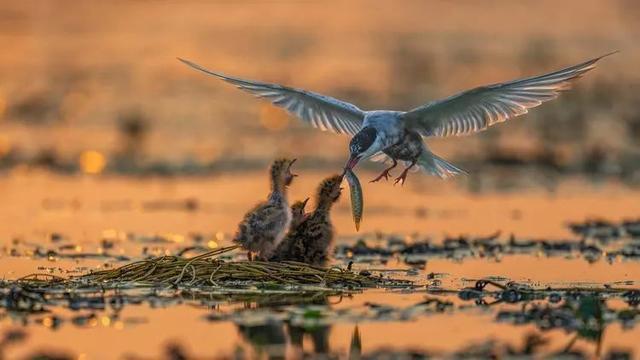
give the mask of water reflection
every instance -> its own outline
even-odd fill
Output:
[[[525,284],[491,288],[482,284],[473,287],[477,296],[469,297],[470,288],[452,292],[436,292],[425,298],[424,291],[413,291],[405,294],[384,292],[367,292],[348,298],[318,295],[312,298],[278,296],[276,301],[257,302],[239,298],[234,302],[227,295],[216,300],[208,296],[185,296],[177,292],[151,292],[145,295],[124,292],[99,299],[93,297],[80,301],[64,302],[49,300],[37,311],[24,311],[27,308],[9,307],[8,299],[20,302],[17,292],[2,297],[3,309],[2,321],[24,326],[27,336],[39,326],[55,332],[69,333],[70,325],[84,331],[100,328],[117,330],[128,329],[145,332],[163,326],[154,322],[159,312],[178,306],[186,315],[196,309],[212,309],[205,318],[210,325],[202,329],[215,329],[214,324],[233,323],[237,333],[235,358],[262,358],[341,357],[349,354],[353,357],[378,358],[387,356],[490,357],[537,355],[544,356],[576,356],[586,358],[616,351],[616,356],[628,354],[638,330],[636,323],[640,318],[638,303],[640,290],[618,291],[612,288],[535,290]],[[438,332],[448,340],[455,334],[463,341],[435,343],[428,341],[419,346],[400,345],[398,336],[406,336],[421,328],[427,336],[433,336]],[[168,358],[198,358],[189,347],[181,345],[188,339],[178,339],[163,350]],[[193,327],[203,322],[201,317],[193,322],[180,315],[176,320]],[[509,297],[509,290],[524,293],[537,293],[533,296]],[[511,337],[504,327],[499,333],[489,329],[505,325],[514,329]],[[69,316],[59,306],[64,305],[81,313]],[[18,347],[21,342],[2,341],[9,349]],[[378,323],[388,330],[385,334],[370,326]],[[490,340],[483,335],[483,327],[497,338]],[[230,336],[228,332],[210,333],[210,337]],[[145,314],[143,320],[137,320],[131,314]],[[465,324],[448,327],[447,322],[461,322]],[[22,339],[7,333],[6,339]],[[145,304],[152,305],[151,312],[144,310]],[[625,329],[622,335],[617,327]],[[112,332],[109,337],[118,335]]]
[[[331,325],[320,322],[321,312],[310,310],[304,312],[300,318],[277,318],[278,311],[283,311],[283,307],[290,306],[317,306],[324,307],[329,306],[329,297],[321,294],[311,298],[302,300],[293,298],[288,301],[281,301],[276,305],[273,301],[268,305],[261,304],[254,307],[246,303],[244,307],[259,311],[266,310],[268,314],[273,314],[274,317],[267,316],[262,322],[259,318],[249,317],[235,323],[238,331],[244,341],[250,345],[254,353],[261,358],[265,355],[270,359],[277,359],[284,358],[287,353],[297,357],[304,355],[304,339],[310,340],[312,345],[312,354],[321,355],[328,355],[330,352],[329,337]],[[256,320],[260,324],[253,324]]]
[[[632,46],[639,7],[633,1],[541,2],[523,11],[520,2],[504,2],[497,8],[477,3],[429,2],[370,4],[356,1],[340,3],[340,11],[321,2],[126,2],[76,3],[71,12],[53,4],[0,1],[0,28],[6,51],[0,60],[0,68],[7,70],[0,88],[0,247],[0,358],[127,358],[131,359],[278,358],[456,358],[555,356],[622,358],[638,356],[639,240],[640,124],[638,97],[637,46]],[[226,244],[242,215],[266,189],[264,169],[277,153],[300,157],[301,175],[291,191],[292,198],[306,198],[321,178],[342,166],[348,138],[323,134],[291,120],[282,112],[191,75],[174,60],[179,55],[215,64],[221,71],[312,89],[371,108],[382,103],[390,108],[407,109],[465,88],[536,73],[614,49],[602,47],[620,46],[624,51],[557,101],[511,123],[469,139],[433,142],[434,151],[471,171],[469,177],[448,182],[417,175],[402,189],[385,184],[365,184],[366,205],[362,233],[355,233],[346,202],[338,204],[333,218],[339,237],[337,266],[373,272],[417,282],[420,288],[374,289],[346,294],[295,290],[275,294],[263,288],[246,293],[179,286],[108,289],[93,287],[43,289],[11,281],[34,272],[47,273],[47,281],[111,268],[153,256],[197,254]],[[373,177],[377,164],[367,164],[358,176]],[[478,279],[490,279],[504,287],[476,286]],[[555,26],[541,24],[538,10]],[[450,16],[425,19],[425,14],[454,14]],[[579,221],[567,232],[566,221]],[[533,291],[550,286],[554,291]]]
[[[184,283],[142,288],[125,284],[109,289],[103,283],[99,288],[86,283],[70,288],[57,284],[57,277],[83,273],[97,268],[108,269],[130,262],[106,256],[65,256],[69,254],[83,255],[92,245],[76,243],[72,237],[55,231],[47,234],[47,243],[57,250],[52,253],[40,243],[18,241],[5,251],[2,265],[9,269],[39,270],[41,282],[7,280],[0,282],[0,323],[4,326],[17,326],[43,343],[63,345],[63,349],[74,349],[75,339],[92,336],[98,330],[106,340],[121,344],[112,348],[115,354],[134,348],[143,340],[146,351],[161,351],[166,358],[202,358],[221,350],[230,357],[247,358],[355,357],[376,358],[417,356],[462,357],[549,355],[605,356],[614,352],[618,355],[638,351],[633,339],[638,335],[640,291],[635,280],[640,272],[640,265],[633,256],[637,240],[637,221],[617,222],[574,222],[569,226],[581,239],[556,241],[512,238],[504,242],[498,235],[447,237],[440,242],[425,241],[419,234],[401,238],[394,235],[372,234],[348,248],[352,254],[343,258],[347,244],[340,247],[334,265],[411,282],[398,282],[386,289],[318,291],[310,288],[288,286],[233,284],[227,289],[203,284],[194,286],[188,275]],[[105,233],[110,245],[101,244],[103,255],[118,253],[121,246],[130,259],[146,259],[152,246],[159,255],[174,253],[193,256],[207,249],[202,244],[211,238],[224,242],[224,235],[184,235],[169,233],[152,236],[110,231]],[[200,335],[177,333],[171,337],[176,322],[197,330]],[[6,348],[7,354],[26,353],[30,347],[17,343]],[[133,340],[134,334],[168,334],[164,337]],[[583,251],[592,252],[597,248],[602,255],[585,262]],[[418,265],[406,259],[409,255],[424,260]],[[212,347],[204,349],[199,343],[208,340]]]
[[[292,325],[291,323],[272,320],[263,325],[237,325],[240,334],[243,340],[249,344],[253,350],[254,355],[261,358],[277,359],[284,358],[286,354],[292,354],[293,356],[300,357],[305,354],[304,345],[304,339],[310,340],[312,347],[306,352],[315,355],[329,355],[331,351],[329,342],[331,327],[330,325],[321,325],[309,327],[303,327]]]

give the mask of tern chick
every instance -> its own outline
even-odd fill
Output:
[[[318,189],[316,201],[317,205],[315,210],[305,218],[299,226],[291,231],[283,241],[280,247],[269,260],[274,261],[296,261],[318,266],[325,265],[328,259],[334,236],[334,229],[330,219],[330,211],[333,205],[339,198],[341,194],[342,188],[340,187],[343,177],[342,175],[335,175],[324,180],[320,185]]]
[[[309,214],[305,209],[309,198],[307,198],[303,201],[298,201],[294,203],[291,207],[292,219],[290,225],[289,230],[286,236],[273,253],[271,257],[268,258],[269,261],[280,261],[284,259],[283,255],[288,253],[292,243],[292,239],[290,235],[294,233],[297,228],[308,218]]]
[[[249,251],[249,259],[254,251],[259,259],[268,259],[284,237],[290,226],[292,218],[292,213],[287,200],[287,189],[296,175],[291,173],[290,169],[295,160],[281,159],[275,161],[272,165],[270,171],[271,191],[266,201],[258,204],[243,217],[233,241]]]
[[[308,215],[305,210],[307,202],[308,202],[309,198],[304,199],[306,200],[296,202],[291,206],[292,218],[290,225],[289,232],[291,232],[297,228],[307,217]]]
[[[349,158],[346,167],[350,169],[363,159],[390,159],[394,164],[374,180],[386,179],[399,160],[408,165],[396,181],[404,184],[408,170],[417,166],[428,173],[444,179],[465,172],[432,153],[422,138],[467,135],[484,130],[491,126],[523,114],[545,102],[557,98],[561,92],[569,89],[573,82],[595,67],[596,63],[607,54],[567,68],[542,75],[479,87],[459,93],[444,99],[429,102],[406,112],[385,110],[365,111],[350,103],[309,91],[280,85],[242,79],[211,71],[187,60],[179,59],[190,67],[228,82],[243,90],[265,99],[318,128],[352,135]]]

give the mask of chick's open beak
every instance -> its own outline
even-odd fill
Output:
[[[292,182],[294,178],[298,176],[298,174],[292,173],[291,170],[291,166],[295,163],[297,159],[292,159],[294,160],[291,160],[285,174],[286,175],[285,180],[286,185],[290,185]]]
[[[308,197],[301,203],[303,204],[303,208],[307,206],[306,205],[310,198]]]
[[[289,164],[288,169],[287,169],[290,176],[294,177],[298,176],[298,174],[292,173],[291,170],[292,165],[297,161],[297,157],[296,159],[291,160]]]

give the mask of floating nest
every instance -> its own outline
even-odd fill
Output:
[[[238,246],[231,246],[217,249],[189,258],[177,256],[163,256],[135,262],[114,269],[98,271],[77,277],[65,278],[50,275],[34,274],[21,278],[17,282],[34,286],[62,285],[68,287],[95,286],[106,288],[115,288],[125,286],[147,287],[170,286],[179,286],[185,288],[207,287],[228,288],[240,285],[257,286],[262,288],[291,286],[314,286],[330,288],[352,289],[382,287],[411,286],[412,282],[404,280],[389,279],[380,275],[376,276],[366,272],[356,272],[338,267],[325,268],[297,262],[231,261],[225,260],[220,256],[238,248]]]

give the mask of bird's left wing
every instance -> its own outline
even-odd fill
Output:
[[[465,135],[484,130],[493,125],[523,114],[527,113],[529,109],[556,98],[561,92],[569,89],[572,82],[594,68],[597,61],[614,53],[610,53],[564,69],[543,75],[475,88],[438,101],[432,102],[414,109],[401,115],[407,127],[419,132],[424,136],[450,136]]]
[[[268,100],[275,105],[283,108],[294,115],[317,128],[324,130],[330,130],[337,133],[345,133],[353,135],[359,131],[365,115],[363,111],[354,105],[331,97],[300,89],[293,88],[277,84],[272,84],[248,80],[227,76],[207,69],[190,61],[178,58],[182,62],[195,69],[223,80],[234,85],[238,88],[254,95]]]

